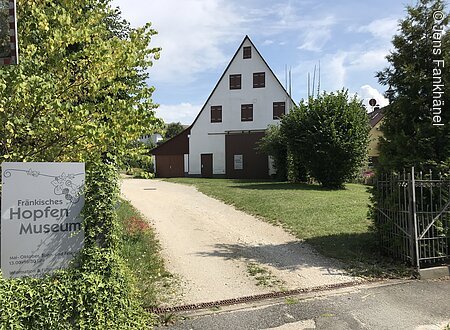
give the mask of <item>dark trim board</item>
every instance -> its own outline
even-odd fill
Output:
[[[156,156],[159,155],[180,155],[189,154],[189,140],[190,128],[188,128],[176,136],[151,150],[151,154]]]

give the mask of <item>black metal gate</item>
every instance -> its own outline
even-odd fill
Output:
[[[439,264],[448,263],[450,252],[450,179],[445,177],[441,174],[435,174],[431,171],[426,173],[421,172],[415,173],[413,167],[410,173],[381,175],[377,179],[375,185],[376,192],[375,196],[375,222],[380,238],[382,248],[393,256],[409,262],[419,269]]]

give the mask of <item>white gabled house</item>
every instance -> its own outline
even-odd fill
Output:
[[[270,165],[269,157],[260,153],[256,150],[257,143],[264,135],[268,125],[279,123],[279,118],[291,108],[294,103],[282,85],[249,38],[246,36],[196,118],[191,126],[179,135],[156,148],[152,152],[155,157],[156,171],[158,177],[189,176],[210,177],[247,178],[268,178],[273,171]]]

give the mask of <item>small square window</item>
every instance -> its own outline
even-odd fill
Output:
[[[241,89],[241,74],[231,74],[229,77],[229,84],[230,90],[239,89]]]
[[[261,72],[257,73],[253,73],[253,88],[264,88],[265,86],[265,72]]]
[[[211,106],[211,123],[218,123],[222,122],[222,106]]]
[[[243,48],[243,59],[250,59],[252,54],[251,53],[251,46],[246,46],[244,47]]]
[[[241,121],[253,121],[253,104],[242,104],[241,107]]]
[[[273,119],[276,120],[281,118],[285,113],[285,102],[273,102]]]

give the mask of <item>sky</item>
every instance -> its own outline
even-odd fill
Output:
[[[150,47],[162,47],[160,59],[155,61],[149,71],[148,84],[155,87],[153,102],[160,104],[156,114],[167,122],[180,122],[187,125],[191,124],[212,91],[243,39],[247,34],[281,82],[285,85],[286,67],[291,70],[292,80],[291,87],[293,100],[298,103],[302,99],[307,98],[307,81],[308,73],[313,76],[315,66],[321,66],[320,90],[330,92],[345,88],[352,94],[357,94],[366,105],[369,99],[375,98],[381,106],[388,105],[387,100],[383,96],[387,86],[379,85],[375,73],[388,66],[385,56],[393,49],[391,39],[398,31],[398,22],[406,16],[406,5],[415,5],[415,0],[380,0],[376,1],[350,0],[333,1],[327,0],[135,0],[113,0],[112,5],[121,9],[123,17],[129,21],[134,28],[150,22],[158,34],[153,37]]]

